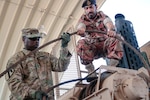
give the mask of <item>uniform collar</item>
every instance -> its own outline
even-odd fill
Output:
[[[32,51],[25,49],[22,50],[25,55],[27,55]],[[35,55],[39,52],[37,51],[34,53],[30,55]]]

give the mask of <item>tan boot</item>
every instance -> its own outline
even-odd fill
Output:
[[[89,74],[95,70],[94,65],[91,63],[87,65],[85,65],[88,72],[88,74]],[[95,72],[93,73],[88,77],[97,77],[96,72]]]
[[[119,60],[115,59],[109,59],[108,66],[112,66],[116,67],[119,63]]]

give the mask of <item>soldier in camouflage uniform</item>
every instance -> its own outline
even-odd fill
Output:
[[[121,35],[120,34],[116,34],[115,25],[114,27],[113,23],[109,17],[101,11],[97,11],[97,7],[96,2],[95,0],[85,0],[82,5],[82,9],[83,8],[85,12],[81,17],[77,26],[77,34],[81,36],[82,38],[78,41],[77,48],[77,52],[81,59],[81,63],[85,65],[89,73],[92,73],[90,72],[94,71],[94,67],[92,63],[94,59],[97,59],[101,57],[106,57],[110,60],[108,65],[113,66],[118,66],[116,65],[120,62],[119,61],[123,56],[123,52],[122,43],[114,37],[117,35],[121,37]],[[93,32],[89,33],[84,31],[86,30],[92,30],[101,31],[105,31],[107,34]],[[92,76],[96,76],[96,73],[93,73]]]
[[[46,100],[54,100],[54,92],[53,90],[46,94],[48,88],[52,86],[53,86],[52,71],[58,72],[62,72],[66,70],[70,62],[71,55],[67,48],[67,45],[70,40],[70,35],[67,33],[63,33],[65,34],[61,35],[62,39],[61,45],[60,56],[61,57],[57,58],[51,54],[50,54],[46,52],[38,51],[32,54],[19,64],[13,69],[6,74],[6,80],[8,84],[10,91],[11,91],[10,100],[45,100],[42,98],[46,98]],[[42,34],[40,34],[38,29],[34,28],[24,28],[22,31],[22,39],[24,43],[24,49],[21,51],[17,53],[12,57],[9,60],[7,64],[7,68],[8,68],[16,62],[18,61],[30,52],[36,49],[39,45],[39,41],[42,36]]]

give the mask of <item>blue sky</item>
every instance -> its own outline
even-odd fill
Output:
[[[113,21],[113,23],[115,19],[114,16],[118,13],[122,13],[125,17],[125,19],[131,21],[133,25],[133,26],[136,36],[139,46],[141,46],[148,42],[149,40],[150,42],[150,35],[149,37],[150,31],[149,32],[150,26],[150,0],[106,0],[106,1],[100,10],[101,10],[110,17]]]

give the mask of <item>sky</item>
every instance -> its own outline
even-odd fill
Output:
[[[150,31],[149,32],[150,26],[150,0],[106,0],[106,1],[103,5],[100,10],[101,10],[111,18],[114,23],[115,19],[114,16],[118,13],[122,13],[125,17],[125,19],[131,21],[133,25],[134,30],[135,32],[139,47],[140,47],[149,41],[150,41],[150,35],[149,37]]]
[[[150,32],[149,30],[150,28],[150,0],[106,0],[106,1],[100,9],[101,10],[111,18],[114,23],[115,19],[116,18],[114,18],[117,13],[120,13],[124,15],[125,16],[125,20],[131,21],[133,25],[133,26],[136,36],[139,47],[140,47],[149,41],[150,41],[150,34],[149,36]],[[105,59],[104,61],[101,57],[101,59],[96,60],[95,59],[93,63],[96,69],[97,68],[101,66],[99,65],[106,65]],[[81,66],[83,66],[82,64]]]

